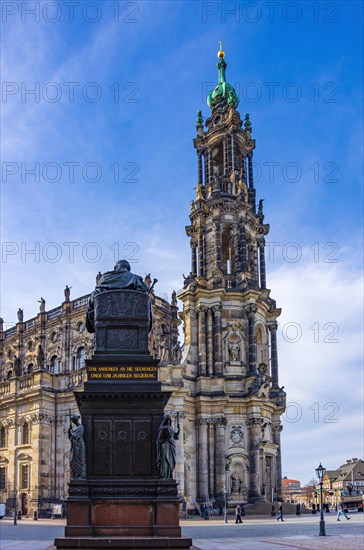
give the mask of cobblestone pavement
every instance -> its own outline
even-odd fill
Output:
[[[212,519],[208,521],[181,521],[183,534],[193,538],[194,547],[201,550],[287,550],[291,549],[308,550],[363,550],[364,546],[363,525],[364,518],[362,514],[351,515],[351,521],[336,522],[336,517],[332,514],[325,516],[327,537],[318,537],[319,527],[319,518],[315,516],[287,516],[284,522],[277,522],[275,518],[268,517],[244,518],[243,524],[235,525],[233,518],[229,518],[227,526],[221,519]],[[53,550],[52,540],[58,536],[63,536],[65,520],[40,520],[35,522],[31,520],[21,520],[15,527],[10,519],[2,519],[0,523],[0,550]]]

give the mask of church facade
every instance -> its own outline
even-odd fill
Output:
[[[265,239],[270,227],[264,222],[263,201],[256,204],[252,157],[255,146],[249,114],[243,122],[237,110],[239,100],[234,89],[226,80],[224,52],[220,49],[218,56],[218,83],[207,99],[212,114],[204,122],[200,111],[196,123],[197,181],[196,196],[190,203],[190,224],[186,227],[191,249],[191,268],[178,295],[184,307],[179,314],[175,292],[170,303],[151,292],[154,321],[149,343],[151,354],[161,359],[159,373],[164,389],[173,392],[165,411],[182,427],[177,446],[176,476],[183,508],[194,509],[205,503],[221,509],[226,494],[229,507],[238,502],[270,501],[281,495],[281,416],[285,409],[285,393],[278,383],[277,322],[280,311],[267,288],[265,264]],[[68,493],[69,467],[69,444],[67,436],[70,415],[77,410],[72,390],[80,390],[86,378],[85,360],[93,354],[93,336],[85,330],[85,310],[89,295],[71,301],[68,286],[61,306],[48,312],[41,299],[39,315],[25,322],[20,309],[16,326],[0,333],[0,502],[6,503],[9,512],[15,508],[25,515],[46,515],[54,504],[63,502]],[[177,338],[181,321],[184,335],[183,352]],[[145,282],[151,284],[150,275]]]

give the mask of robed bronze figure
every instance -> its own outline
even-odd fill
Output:
[[[173,473],[176,463],[176,444],[175,440],[179,439],[180,427],[177,423],[177,432],[175,432],[172,426],[171,416],[165,415],[159,428],[157,440],[157,464],[161,479],[173,479]]]
[[[68,431],[68,435],[71,444],[70,457],[70,475],[71,479],[86,479],[86,454],[84,438],[84,428],[80,421],[80,416],[76,415],[72,415],[70,418],[70,426]],[[74,429],[72,425],[76,427]]]

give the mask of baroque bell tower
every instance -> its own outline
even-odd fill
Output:
[[[269,231],[269,225],[264,223],[263,200],[257,206],[252,163],[255,141],[252,137],[252,126],[248,113],[243,123],[237,110],[239,100],[234,88],[227,82],[225,54],[220,43],[218,55],[218,83],[208,96],[207,102],[212,114],[204,122],[201,111],[198,112],[194,144],[197,154],[197,177],[196,196],[190,206],[190,224],[186,227],[191,249],[191,271],[184,281],[184,288],[178,293],[183,305],[182,318],[184,322],[185,340],[184,383],[189,389],[189,412],[193,410],[195,434],[194,449],[184,448],[188,455],[195,451],[196,460],[195,477],[189,480],[190,491],[199,503],[215,501],[219,503],[226,491],[229,503],[262,500],[270,501],[281,494],[280,417],[285,409],[285,393],[278,383],[277,318],[281,312],[272,298],[266,282],[265,249],[265,238]]]

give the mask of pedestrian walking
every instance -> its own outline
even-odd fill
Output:
[[[283,507],[282,502],[279,506],[279,513],[277,519],[278,522],[279,520],[280,518],[282,522],[284,521],[283,518]]]
[[[344,505],[343,502],[340,502],[338,506],[337,521],[340,521],[340,515],[342,515],[348,520],[352,519],[348,517],[344,509]]]
[[[236,519],[235,523],[238,524],[238,523],[242,523],[241,514],[241,509],[239,504],[238,504],[235,509]]]

